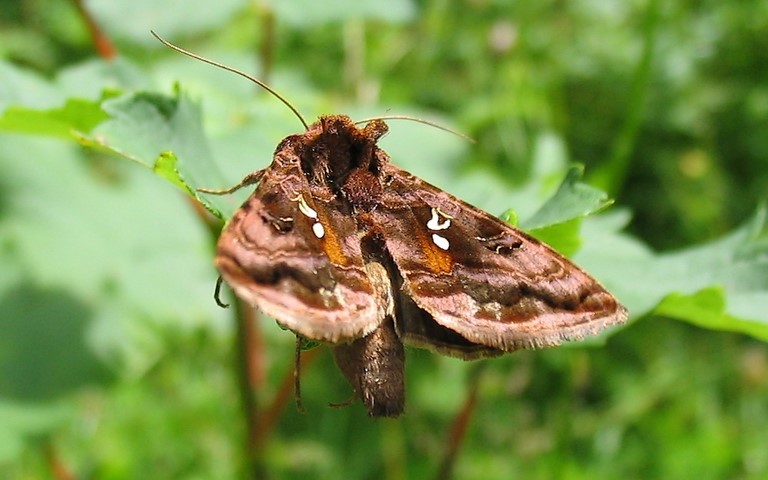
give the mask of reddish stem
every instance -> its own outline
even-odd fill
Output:
[[[282,412],[291,399],[295,383],[294,372],[293,367],[284,377],[272,402],[268,407],[261,412],[257,420],[256,436],[252,445],[255,451],[260,451],[270,436]],[[318,347],[310,350],[302,352],[301,357],[300,371],[304,371],[317,357],[320,350]]]
[[[269,83],[272,71],[274,58],[275,42],[275,25],[276,23],[274,13],[269,6],[262,5],[260,20],[261,20],[259,28],[262,33],[259,51],[260,66],[261,68],[260,77],[265,83]]]
[[[236,329],[236,349],[237,355],[235,361],[242,406],[247,426],[247,450],[251,456],[254,443],[259,434],[258,421],[258,405],[256,392],[260,389],[263,384],[265,377],[264,343],[260,329],[257,324],[255,309],[238,298],[235,303]]]
[[[458,452],[466,436],[467,430],[476,407],[477,401],[479,382],[481,371],[477,370],[472,377],[468,386],[468,395],[462,407],[454,420],[447,442],[447,448],[439,469],[435,478],[442,480],[446,480],[451,478]]]
[[[71,0],[80,15],[84,20],[93,40],[93,42],[100,57],[111,61],[117,54],[115,47],[103,31],[99,26],[95,19],[87,9],[82,0]]]
[[[247,470],[253,478],[262,478],[264,470],[260,457],[260,446],[263,442],[264,431],[262,425],[262,417],[259,413],[257,393],[264,383],[266,378],[265,344],[255,309],[237,297],[232,312],[236,330],[235,341],[235,369],[241,405],[246,425],[246,438],[244,449]],[[218,237],[221,226],[221,222],[210,214],[197,200],[187,196],[189,203],[200,220],[205,224],[214,240]]]
[[[45,457],[53,478],[57,480],[73,480],[74,476],[69,469],[65,466],[52,443],[48,442],[45,447]]]

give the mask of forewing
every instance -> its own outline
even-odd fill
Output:
[[[374,213],[376,224],[386,225],[385,244],[403,279],[402,291],[422,312],[402,317],[400,328],[405,339],[422,346],[431,346],[441,352],[467,358],[497,354],[502,351],[549,346],[595,334],[607,326],[623,322],[626,318],[625,308],[594,279],[545,244],[420,179],[389,164],[384,173],[388,183],[383,200]],[[440,340],[436,343],[432,341],[436,331]],[[430,316],[438,326],[429,324]]]
[[[239,296],[275,318],[281,325],[310,339],[333,342],[348,341],[368,334],[380,324],[390,301],[388,285],[373,287],[364,263],[353,217],[344,214],[334,202],[333,197],[319,187],[312,188],[300,171],[297,160],[281,157],[279,152],[275,162],[266,170],[256,191],[234,215],[219,237],[215,262],[224,279]]]

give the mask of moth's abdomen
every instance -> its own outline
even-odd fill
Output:
[[[351,343],[337,346],[333,350],[336,363],[366,407],[370,416],[378,417],[383,416],[394,417],[403,413],[405,398],[404,373],[404,347],[395,330],[393,320],[389,318],[368,336],[356,340]]]

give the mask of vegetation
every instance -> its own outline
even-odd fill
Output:
[[[390,478],[530,479],[535,478],[767,478],[768,466],[768,244],[762,200],[768,184],[768,2],[744,2],[456,1],[429,0],[244,2],[134,2],[0,1],[0,430],[0,475],[4,478]],[[225,188],[268,163],[279,140],[303,127],[284,105],[243,78],[172,52],[151,36],[152,29],[176,44],[265,79],[309,119],[324,113],[347,113],[356,119],[388,114],[413,114],[468,133],[475,145],[418,123],[393,121],[382,144],[396,164],[491,212],[521,219],[520,225],[569,255],[603,282],[631,311],[630,323],[592,342],[468,363],[411,348],[407,353],[407,412],[400,420],[372,420],[358,403],[334,409],[352,394],[323,345],[303,354],[301,414],[293,405],[294,336],[246,308],[219,309],[211,298],[217,273],[210,264],[218,228],[249,192],[219,198],[196,194],[196,187]]]

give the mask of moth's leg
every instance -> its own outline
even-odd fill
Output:
[[[303,414],[305,411],[301,397],[301,377],[301,338],[297,333],[296,337],[294,367],[294,392],[296,407],[299,412]]]
[[[250,173],[245,177],[236,185],[227,189],[217,189],[197,188],[196,191],[209,194],[218,195],[223,195],[230,194],[244,187],[258,183],[262,178],[265,172],[265,169]]]
[[[228,308],[230,305],[222,301],[220,297],[221,291],[221,287],[223,282],[223,278],[220,274],[217,279],[214,292],[214,299],[218,306],[222,308]]]

